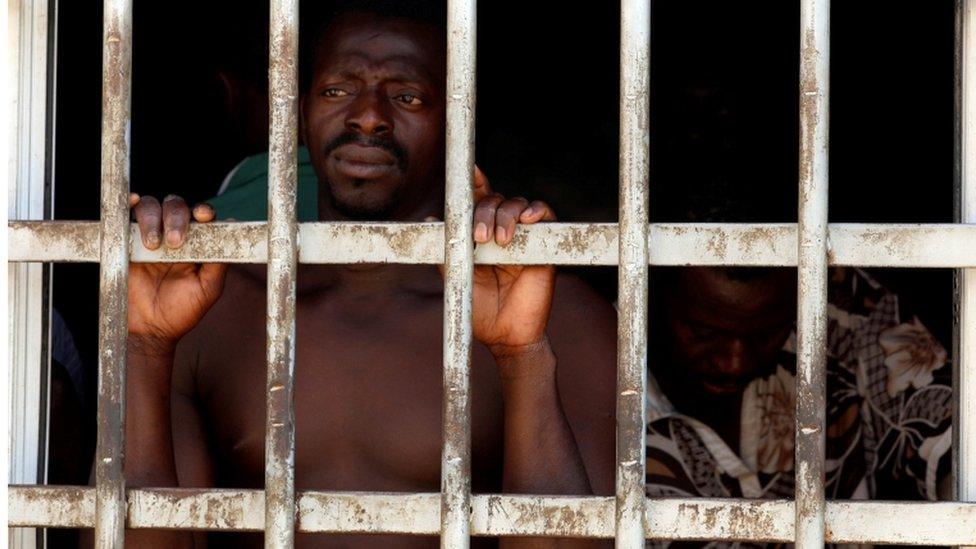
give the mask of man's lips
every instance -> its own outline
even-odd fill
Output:
[[[396,158],[390,153],[381,147],[365,146],[354,144],[346,144],[334,150],[331,155],[336,164],[336,169],[341,175],[355,179],[374,179],[384,176],[396,168]]]

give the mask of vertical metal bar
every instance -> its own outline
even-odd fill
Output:
[[[828,151],[829,45],[830,0],[801,0],[800,87],[800,131],[798,261],[798,353],[796,401],[796,544],[799,549],[822,549],[824,542],[825,380],[826,355]]]
[[[956,497],[962,501],[976,501],[976,267],[959,270],[957,281],[958,286],[957,349],[954,373],[956,380],[955,399],[956,423],[953,442]],[[976,65],[976,0],[956,0],[956,155],[957,213],[958,221],[965,223],[976,223]]]
[[[471,416],[469,386],[470,382],[473,263],[473,243],[472,239],[474,146],[475,134],[476,0],[448,0],[447,109],[446,139],[445,279],[443,333],[443,442],[441,468],[441,547],[448,548],[468,547],[470,534],[471,450]]]
[[[619,262],[618,271],[619,299],[617,365],[616,502],[616,547],[621,548],[639,548],[645,545],[644,511],[645,493],[645,397],[647,358],[648,246],[649,100],[650,18],[650,0],[622,0],[621,5],[619,179]]]
[[[126,507],[123,476],[125,365],[127,333],[127,299],[129,244],[129,214],[128,210],[131,85],[131,0],[105,0],[103,20],[102,127],[101,177],[99,348],[97,403],[97,442],[95,466],[96,490],[95,544],[98,549],[123,546]]]
[[[269,83],[270,113],[269,154],[267,321],[267,397],[265,456],[265,548],[285,548],[294,546],[296,506],[294,486],[295,450],[294,397],[296,279],[297,265],[297,227],[296,208],[297,186],[298,54],[298,0],[272,0],[270,11]]]

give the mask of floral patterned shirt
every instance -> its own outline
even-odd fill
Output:
[[[949,471],[952,409],[951,376],[946,350],[916,318],[902,318],[898,299],[859,269],[833,269],[828,306],[827,418],[826,445],[826,496],[831,499],[935,499]],[[706,424],[674,408],[651,377],[648,385],[646,494],[653,497],[712,497],[793,498],[794,489],[795,331],[783,347],[775,372],[748,385],[742,399],[739,452],[734,451]],[[712,543],[708,546],[749,545]]]

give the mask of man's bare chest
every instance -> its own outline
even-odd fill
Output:
[[[393,308],[388,315],[373,316],[337,315],[327,307],[298,307],[295,379],[296,452],[296,479],[297,489],[414,491],[438,489],[441,444],[442,339],[440,309],[410,313]],[[218,332],[201,355],[197,383],[202,411],[209,424],[220,485],[259,486],[263,483],[265,404],[265,339],[263,323],[251,322],[233,334]],[[490,490],[501,470],[502,405],[495,367],[484,349],[477,348],[472,376],[473,432],[475,482]]]

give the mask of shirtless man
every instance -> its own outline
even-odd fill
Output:
[[[443,282],[435,267],[410,265],[358,265],[354,266],[300,266],[297,282],[296,411],[296,489],[437,492],[440,482]],[[612,494],[614,454],[615,318],[614,309],[578,280],[556,274],[552,267],[478,266],[474,275],[472,394],[472,488],[477,493]],[[266,283],[262,266],[132,264],[130,274],[125,476],[130,487],[168,486],[260,488],[264,487]],[[312,78],[301,104],[302,132],[320,182],[319,217],[322,221],[351,220],[417,221],[443,214],[445,49],[443,28],[415,19],[354,11],[336,18],[316,43]],[[555,219],[546,203],[496,195],[480,172],[475,176],[475,241],[508,245],[518,223],[529,224]],[[180,248],[191,221],[213,220],[214,212],[205,205],[189,209],[181,198],[132,197],[133,210],[147,248]],[[423,537],[298,535],[298,546],[433,546],[438,540]],[[129,530],[126,540],[151,547],[190,546],[195,540],[186,532]],[[211,544],[260,545],[260,535],[210,536]],[[553,540],[507,539],[512,545],[557,543]]]

